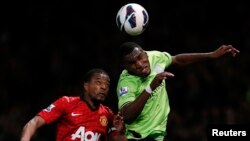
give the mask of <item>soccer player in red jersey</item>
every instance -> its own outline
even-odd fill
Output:
[[[77,97],[64,96],[58,99],[45,109],[42,110],[25,125],[23,129],[21,137],[21,141],[30,141],[32,137],[35,133],[37,129],[47,124],[49,124],[57,120],[58,122],[56,136],[56,141],[96,141],[113,140],[122,141],[126,140],[126,138],[123,133],[124,133],[124,127],[123,118],[119,114],[115,115],[111,110],[111,109],[101,104],[105,99],[108,93],[110,84],[110,79],[108,74],[104,70],[100,69],[91,69],[85,76],[82,85],[83,89],[83,93],[81,96]]]

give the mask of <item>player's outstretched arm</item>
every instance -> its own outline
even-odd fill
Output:
[[[182,66],[186,65],[200,61],[211,59],[216,59],[221,57],[227,54],[231,54],[233,58],[241,52],[235,48],[231,45],[223,45],[219,47],[219,48],[212,52],[202,53],[184,53],[173,56],[172,57],[172,64],[175,65]]]
[[[37,129],[46,124],[45,120],[39,116],[37,116],[33,117],[28,123],[27,122],[23,129],[22,132],[20,141],[30,141],[30,140],[35,133]]]

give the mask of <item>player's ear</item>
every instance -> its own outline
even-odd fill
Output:
[[[84,91],[88,91],[88,89],[89,83],[86,82],[82,84],[84,89]]]

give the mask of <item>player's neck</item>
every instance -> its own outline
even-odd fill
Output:
[[[85,101],[89,108],[93,111],[97,110],[99,107],[100,103],[96,101],[90,99],[90,98],[83,95],[81,98],[84,102]]]

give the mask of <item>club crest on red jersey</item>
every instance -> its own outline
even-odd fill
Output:
[[[99,120],[101,125],[103,126],[107,126],[108,125],[108,121],[106,116],[100,116],[100,119]]]

